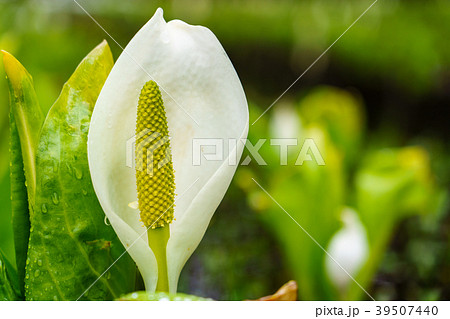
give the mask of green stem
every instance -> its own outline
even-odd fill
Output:
[[[154,254],[157,262],[158,270],[158,280],[156,290],[163,292],[169,292],[168,274],[167,267],[167,258],[166,249],[168,240],[170,236],[170,231],[168,225],[164,226],[166,227],[161,227],[147,230],[148,236],[148,243]]]

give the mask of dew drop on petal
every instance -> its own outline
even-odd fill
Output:
[[[131,202],[128,204],[128,208],[129,207],[133,209],[138,209],[139,207],[138,201],[133,201],[135,202]]]
[[[107,116],[107,125],[108,129],[111,129],[112,127],[112,115],[110,112]]]

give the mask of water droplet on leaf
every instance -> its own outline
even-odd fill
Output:
[[[59,204],[59,198],[57,193],[53,193],[52,198],[52,200],[55,205]]]
[[[76,179],[81,179],[83,176],[83,172],[80,170],[76,168],[74,168],[75,175]]]

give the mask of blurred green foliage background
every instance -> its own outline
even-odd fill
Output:
[[[270,111],[250,127],[249,139],[254,145],[259,138],[299,138],[299,146],[290,148],[287,165],[280,165],[277,147],[266,142],[259,151],[268,164],[261,167],[254,162],[240,167],[202,242],[182,273],[179,291],[224,300],[252,299],[271,294],[287,280],[297,279],[301,299],[365,299],[369,298],[352,280],[333,279],[325,253],[252,179],[256,181],[325,249],[332,250],[333,239],[346,223],[343,212],[351,211],[362,231],[361,236],[351,237],[348,247],[356,255],[344,257],[342,264],[355,269],[352,275],[376,300],[450,299],[450,215],[446,191],[450,185],[449,119],[450,95],[450,3],[445,0],[419,1],[379,0],[273,107]],[[166,20],[178,19],[209,27],[223,44],[241,79],[249,101],[251,123],[289,87],[295,79],[371,5],[373,1],[339,0],[299,1],[252,0],[240,1],[135,1],[77,0],[123,47],[160,6],[164,9]],[[103,39],[108,40],[116,59],[122,50],[71,0],[0,0],[0,48],[14,54],[32,75],[41,105],[45,113],[57,98],[62,86],[82,58]],[[0,247],[11,261],[14,257],[10,217],[8,159],[8,97],[6,80],[0,82]],[[305,138],[313,138],[327,165],[321,167],[310,161],[300,166],[294,164]],[[355,249],[359,241],[361,254]],[[357,266],[350,262],[360,260]]]

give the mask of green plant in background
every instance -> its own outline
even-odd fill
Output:
[[[300,298],[308,300],[335,299],[353,300],[367,298],[363,290],[351,279],[350,274],[364,288],[368,290],[395,228],[401,220],[408,216],[436,212],[442,193],[434,182],[425,150],[417,146],[394,149],[379,149],[366,151],[364,147],[364,118],[361,101],[345,91],[330,87],[322,87],[314,90],[300,101],[298,111],[290,106],[290,115],[279,115],[286,112],[286,107],[273,111],[272,122],[279,121],[279,116],[292,119],[284,122],[286,126],[270,124],[272,137],[284,136],[297,132],[300,142],[312,137],[326,164],[320,166],[313,152],[309,152],[309,161],[299,162],[291,151],[287,166],[281,167],[278,174],[269,177],[254,167],[255,179],[261,178],[267,186],[267,194],[256,185],[248,184],[242,186],[249,191],[249,202],[280,243],[289,268],[299,283]],[[299,129],[289,130],[286,125],[299,115],[300,123],[289,124]],[[272,196],[283,208],[274,203],[268,196]],[[264,149],[260,154],[265,154],[274,149]],[[319,246],[331,252],[326,254]],[[259,123],[263,127],[268,127],[267,123]],[[336,260],[345,271],[338,266]]]
[[[341,156],[344,165],[343,169],[349,173],[354,166],[360,155],[361,145],[365,132],[365,118],[361,102],[354,96],[347,92],[329,87],[317,87],[314,91],[303,98],[299,104],[299,113],[301,118],[301,122],[306,126],[311,125],[319,125],[324,132],[329,136],[331,143],[337,147]]]
[[[355,177],[354,185],[355,199],[355,206],[359,213],[362,223],[366,226],[370,249],[367,261],[355,278],[361,285],[368,286],[378,267],[396,226],[402,219],[415,214],[428,214],[437,212],[444,193],[435,183],[431,170],[427,152],[423,148],[416,146],[393,149],[384,149],[368,152],[362,164]],[[347,293],[346,298],[350,299],[361,298],[361,291],[353,283]]]

